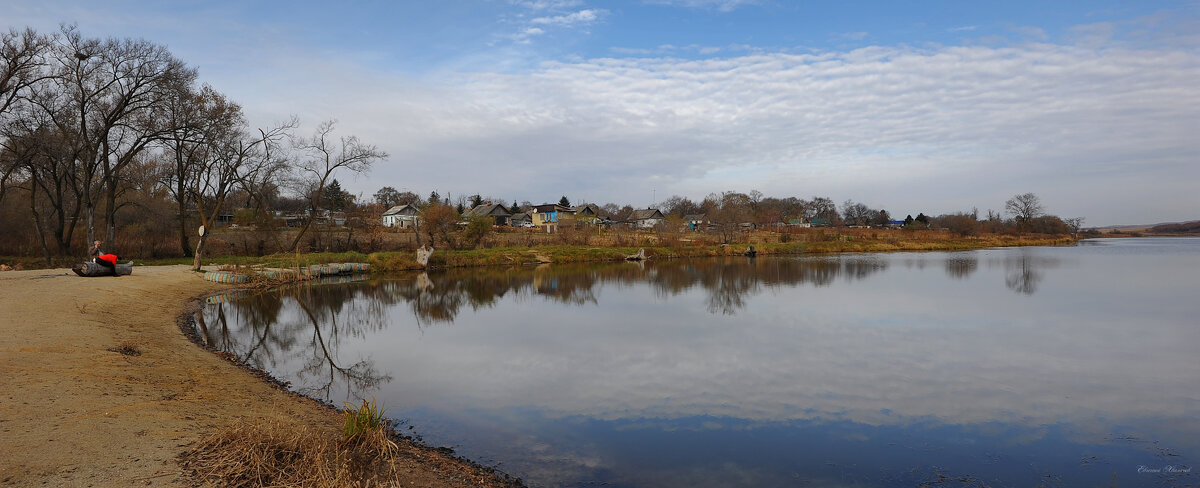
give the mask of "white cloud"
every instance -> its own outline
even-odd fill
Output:
[[[532,19],[530,23],[568,27],[583,24],[583,25],[590,24],[598,20],[604,10],[587,9],[564,15],[549,17],[540,17]]]
[[[723,12],[728,12],[744,6],[761,4],[761,0],[646,0],[646,3],[651,4],[664,5],[688,8],[717,10]]]
[[[515,5],[528,9],[532,14],[541,16],[529,18],[524,14],[516,16],[516,23],[519,27],[518,32],[507,37],[519,44],[530,44],[534,37],[547,34],[547,29],[569,30],[574,29],[583,29],[601,20],[608,12],[602,9],[585,9],[570,11],[565,9],[577,7],[583,2],[534,1],[536,2],[514,2]]]
[[[512,39],[519,43],[529,43],[532,37],[540,36],[546,33],[543,29],[535,27],[528,27],[513,36]]]
[[[552,10],[559,10],[573,8],[583,4],[582,0],[515,0],[511,4],[535,11]]]

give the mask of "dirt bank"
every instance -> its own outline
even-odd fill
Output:
[[[342,418],[330,409],[282,391],[188,341],[177,328],[176,319],[194,303],[194,298],[228,286],[207,282],[184,266],[138,267],[130,277],[79,278],[66,269],[0,272],[0,429],[0,486],[192,486],[175,459],[200,437],[242,420],[296,422],[337,435]],[[428,449],[414,449],[402,468],[415,486],[478,486],[478,469]]]

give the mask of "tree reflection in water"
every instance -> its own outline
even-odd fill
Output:
[[[972,254],[961,254],[959,255],[947,256],[944,262],[945,271],[948,276],[955,279],[966,279],[978,269],[978,259]]]
[[[340,285],[336,286],[299,286],[252,294],[232,302],[211,304],[207,311],[197,315],[197,330],[206,344],[232,354],[241,361],[254,367],[270,371],[281,377],[294,377],[303,380],[297,391],[329,402],[334,386],[345,386],[345,398],[362,398],[381,384],[390,381],[390,376],[379,373],[370,359],[363,359],[348,365],[339,358],[338,349],[344,337],[364,337],[369,333],[385,328],[385,313],[387,304],[374,300],[359,300],[363,287],[359,285]],[[295,358],[305,358],[297,371],[279,371],[280,366]],[[289,315],[284,310],[300,310]]]
[[[1062,262],[1056,258],[1037,255],[1023,248],[1016,256],[1006,256],[1000,261],[1005,270],[1005,282],[1007,287],[1014,292],[1025,295],[1033,295],[1037,290],[1039,283],[1045,278],[1042,270],[1060,267]]]
[[[197,329],[208,345],[232,353],[243,361],[261,368],[279,363],[283,357],[309,357],[302,370],[303,376],[324,378],[311,389],[325,393],[339,382],[354,390],[365,390],[387,379],[374,371],[368,359],[345,366],[338,358],[337,349],[343,337],[361,337],[366,333],[388,327],[386,310],[398,304],[408,305],[419,328],[454,321],[465,306],[475,310],[492,306],[506,296],[535,297],[570,305],[599,304],[596,292],[604,282],[626,286],[647,282],[657,296],[676,296],[698,287],[706,292],[706,310],[731,316],[746,306],[746,298],[767,288],[805,284],[827,286],[840,276],[850,280],[862,279],[886,268],[886,261],[865,257],[814,259],[781,259],[766,265],[754,259],[736,258],[631,263],[543,265],[532,268],[451,269],[431,274],[424,273],[372,279],[369,283],[352,283],[335,286],[299,286],[251,294],[228,303],[216,303],[197,317]],[[300,310],[289,315],[284,310]],[[285,306],[294,301],[298,307]]]
[[[349,362],[338,356],[344,338],[361,338],[390,326],[388,311],[397,306],[408,307],[418,328],[453,323],[465,307],[476,310],[493,306],[506,297],[523,300],[543,299],[574,306],[599,305],[597,293],[604,283],[627,287],[645,283],[659,297],[677,296],[695,289],[703,290],[705,311],[713,314],[734,315],[747,306],[748,298],[766,290],[807,285],[824,288],[840,277],[849,281],[865,279],[887,268],[889,261],[873,255],[791,259],[733,258],[596,264],[586,263],[500,269],[461,268],[436,272],[373,278],[370,282],[327,286],[299,286],[258,293],[227,303],[215,304],[197,317],[197,331],[210,346],[232,353],[246,364],[273,371],[289,361],[296,370],[282,376],[301,379],[305,393],[328,400],[334,388],[346,388],[347,398],[359,398],[391,378],[378,372],[370,358]],[[1006,286],[1017,293],[1032,295],[1043,276],[1039,269],[1059,265],[1056,260],[1025,253],[989,261],[989,265],[1004,266]],[[955,279],[965,279],[977,270],[979,260],[970,254],[954,254],[945,259],[945,272]],[[916,264],[924,268],[924,256]]]

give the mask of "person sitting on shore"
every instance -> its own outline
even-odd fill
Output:
[[[89,254],[94,257],[94,262],[109,269],[114,277],[119,276],[116,269],[116,265],[119,258],[116,254],[110,253],[106,253],[101,250],[102,241],[96,240]]]
[[[94,259],[100,255],[104,254],[101,248],[103,243],[99,240],[95,240],[90,250],[89,255],[89,259]]]

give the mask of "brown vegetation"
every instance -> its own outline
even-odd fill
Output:
[[[1200,221],[1191,221],[1190,222],[1163,224],[1153,226],[1147,231],[1157,234],[1184,234],[1193,235],[1200,234]]]
[[[478,487],[505,487],[522,486],[518,480],[449,456],[444,452],[420,446],[404,439],[396,439],[392,431],[382,428],[368,430],[359,435],[347,438],[299,424],[278,421],[264,422],[242,421],[207,436],[181,455],[178,463],[198,482],[211,486],[234,487],[301,486],[319,488],[411,486],[444,486],[447,481]],[[418,464],[440,476],[430,474],[414,475],[413,467]]]

